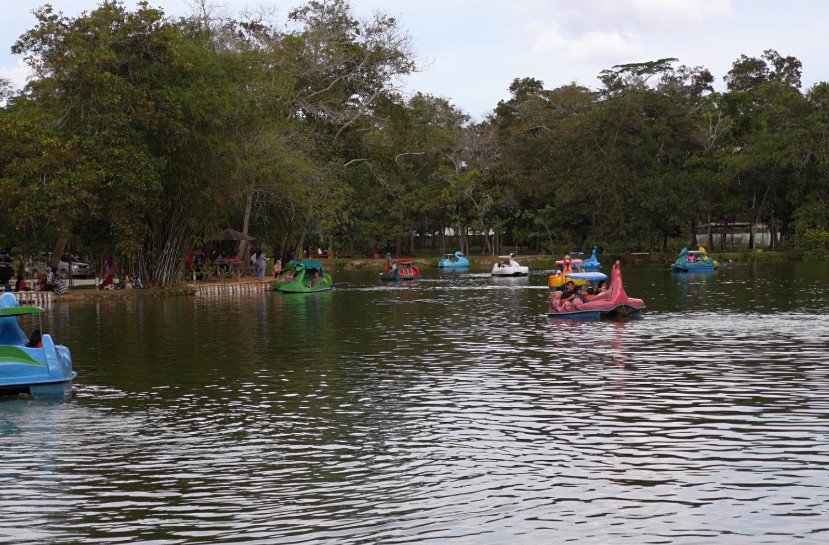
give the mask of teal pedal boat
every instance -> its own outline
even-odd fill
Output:
[[[453,254],[445,254],[443,259],[438,262],[438,267],[443,269],[452,268],[466,268],[470,266],[469,260],[465,257],[461,251],[457,251]]]
[[[330,275],[324,272],[322,265],[316,261],[292,261],[293,275],[291,279],[276,286],[276,290],[285,293],[311,293],[331,290],[333,286],[333,281]]]
[[[41,333],[42,327],[34,331],[31,340],[27,338],[17,320],[22,316],[36,315],[40,324],[40,315],[44,309],[33,306],[20,306],[15,296],[10,293],[5,293],[0,296],[0,395],[28,394],[35,398],[64,398],[71,394],[72,382],[76,375],[72,367],[72,359],[67,347],[55,344],[50,335]]]
[[[671,271],[675,273],[698,272],[712,272],[718,268],[719,263],[712,258],[708,256],[704,248],[700,246],[698,251],[690,250],[686,248],[682,248],[677,261],[672,264]]]

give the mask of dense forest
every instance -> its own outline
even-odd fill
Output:
[[[228,225],[268,243],[267,252],[322,246],[341,254],[408,253],[416,248],[461,249],[492,253],[508,248],[552,252],[598,244],[611,251],[656,250],[693,243],[698,230],[735,222],[768,225],[774,242],[819,257],[829,252],[829,84],[822,82],[802,91],[800,60],[771,50],[735,59],[719,93],[707,68],[683,66],[674,58],[611,67],[599,74],[596,90],[572,84],[549,90],[538,79],[517,77],[487,119],[475,121],[445,98],[399,92],[400,79],[419,69],[402,23],[380,13],[365,21],[355,16],[347,0],[313,0],[291,11],[284,22],[248,15],[229,20],[203,12],[175,19],[144,2],[132,11],[113,0],[73,19],[44,6],[35,11],[36,23],[11,48],[31,65],[35,75],[21,92],[0,79],[0,246],[20,257],[49,249],[59,256],[70,241],[73,250],[94,258],[110,254],[129,259],[148,281],[163,285],[177,281],[185,254]]]

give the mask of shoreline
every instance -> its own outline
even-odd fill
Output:
[[[192,297],[225,293],[252,293],[273,291],[273,276],[260,281],[249,277],[178,283],[174,286],[131,289],[98,290],[92,287],[74,287],[67,293],[56,297],[49,291],[51,302],[87,301],[98,299],[119,299],[141,297],[176,296],[188,296]],[[744,252],[710,252],[710,255],[722,263],[737,262],[775,262],[798,261],[799,255],[789,252],[766,252],[760,251],[753,254]],[[371,258],[357,259],[347,258],[326,258],[318,260],[330,271],[383,271],[386,265],[386,258]],[[643,253],[646,260],[634,261],[630,259],[630,255],[622,256],[607,254],[600,259],[606,265],[620,258],[624,264],[638,263],[643,264],[668,265],[675,260],[676,254],[671,252],[659,253]],[[546,254],[516,255],[517,259],[524,264],[537,268],[552,269],[556,260],[562,257]],[[474,255],[469,257],[471,270],[490,270],[492,265],[498,261],[498,257],[489,255]],[[425,269],[437,269],[437,257],[410,258],[419,267]],[[13,293],[36,294],[44,292],[13,292]]]

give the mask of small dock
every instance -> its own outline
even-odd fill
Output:
[[[55,295],[49,291],[19,291],[17,292],[13,292],[18,302],[22,306],[35,306],[46,307],[51,305]]]
[[[181,284],[167,288],[130,289],[118,290],[76,289],[61,295],[56,295],[50,291],[27,291],[13,292],[20,305],[25,306],[30,305],[44,307],[51,307],[55,301],[65,302],[74,301],[89,301],[109,299],[119,299],[162,295],[166,296],[175,295],[194,296],[198,298],[214,298],[262,295],[273,291],[273,279],[265,281],[251,280]]]
[[[273,291],[273,280],[269,281],[235,282],[200,284],[191,284],[195,296],[204,298],[208,298],[228,296],[241,296],[266,293],[267,292]]]

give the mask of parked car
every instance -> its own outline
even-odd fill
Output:
[[[66,253],[62,255],[57,267],[58,273],[64,276],[68,276],[69,266],[71,262],[72,276],[78,278],[93,278],[95,273],[88,263],[84,262],[78,257],[71,254]],[[27,267],[30,274],[34,275],[47,270],[49,259],[52,252],[44,252],[31,258]]]

